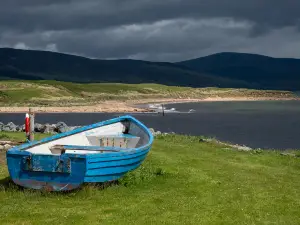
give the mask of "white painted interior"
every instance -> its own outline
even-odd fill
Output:
[[[124,137],[122,143],[122,138],[118,138],[124,133],[122,133],[125,128],[121,122],[112,124],[96,128],[59,139],[48,142],[44,144],[38,145],[26,150],[26,151],[30,152],[34,154],[47,154],[45,155],[54,154],[61,154],[61,151],[57,150],[50,150],[51,147],[55,145],[69,145],[90,146],[100,146],[100,138],[110,137],[109,143],[113,142],[111,136],[112,137],[116,137],[113,141],[115,145],[121,145],[121,147],[124,147]],[[98,153],[99,151],[67,150],[66,153],[87,154],[91,154]],[[136,137],[128,139],[127,147],[134,148],[137,144],[139,140],[139,137]],[[107,145],[111,146],[110,144]]]

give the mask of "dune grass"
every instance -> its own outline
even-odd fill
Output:
[[[214,143],[207,143],[199,142],[199,137],[169,135],[156,137],[153,148],[145,161],[140,168],[129,173],[117,183],[109,186],[96,186],[86,185],[76,191],[68,193],[49,193],[22,189],[10,182],[5,164],[0,166],[0,224],[142,224],[282,224],[300,224],[300,159],[296,157],[282,156],[276,151],[256,151],[242,152]]]
[[[210,97],[267,97],[290,98],[294,97],[294,94],[290,92],[280,91],[264,91],[258,90],[236,89],[202,88],[196,88],[169,86],[154,84],[132,84],[110,83],[90,83],[84,84],[67,82],[51,81],[19,81],[13,80],[11,81],[0,81],[0,106],[13,105],[25,105],[65,105],[66,103],[81,104],[93,104],[98,101],[109,100],[124,100],[147,99],[182,98],[193,98],[200,99]]]

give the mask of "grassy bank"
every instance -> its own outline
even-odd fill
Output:
[[[255,224],[300,224],[300,218],[300,158],[284,156],[275,151],[257,151],[243,152],[231,149],[220,144],[199,142],[199,137],[173,135],[156,137],[153,148],[146,160],[140,168],[130,173],[117,184],[107,187],[85,186],[81,189],[74,192],[65,194],[57,193],[46,193],[19,189],[9,181],[6,168],[1,162],[0,175],[0,224],[95,224]],[[3,162],[4,153],[1,157]]]
[[[170,98],[181,99],[191,98],[196,99],[200,99],[216,97],[240,97],[263,98],[291,98],[295,97],[293,93],[282,91],[265,91],[241,89],[229,89],[207,88],[199,88],[177,87],[154,84],[122,84],[98,83],[82,84],[65,82],[51,81],[0,81],[0,106],[21,106],[25,105],[40,106],[65,106],[66,104],[79,105],[89,105],[106,100],[121,100],[160,99]]]

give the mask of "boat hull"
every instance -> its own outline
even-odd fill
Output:
[[[67,191],[75,189],[79,187],[84,183],[100,183],[113,181],[122,177],[128,172],[137,168],[142,164],[151,148],[153,135],[148,133],[150,142],[137,148],[129,148],[124,151],[114,152],[104,152],[93,154],[88,154],[64,153],[59,155],[39,154],[35,154],[21,149],[35,144],[36,143],[31,143],[18,147],[16,147],[7,151],[7,164],[10,176],[14,183],[27,188],[51,191]],[[141,126],[144,131],[148,132],[146,127],[138,121],[134,120],[135,123],[133,131],[139,128],[136,126]],[[49,137],[45,140],[49,141]],[[53,140],[56,140],[54,136]]]
[[[39,189],[50,191],[66,191],[76,189],[84,183],[98,183],[114,181],[123,177],[126,173],[139,167],[145,159],[150,148],[148,148],[138,152],[123,154],[117,154],[107,157],[103,154],[94,154],[90,156],[82,155],[69,155],[67,154],[63,157],[39,155],[30,156],[29,154],[15,154],[11,153],[7,155],[7,159],[9,171],[12,180],[17,184],[26,188]]]
[[[99,154],[87,156],[87,163],[85,176],[84,181],[88,183],[93,182],[105,182],[117,180],[123,176],[128,172],[137,168],[142,164],[151,148],[146,148],[136,152],[129,152],[126,154],[115,154],[114,156],[106,157],[102,157],[104,156]]]

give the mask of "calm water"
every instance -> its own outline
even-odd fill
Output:
[[[176,104],[168,105],[168,108],[174,108],[183,113],[167,113],[163,118],[162,114],[131,114],[143,122],[149,127],[152,127],[163,132],[173,132],[185,134],[212,136],[224,141],[240,144],[244,144],[251,147],[264,148],[289,149],[300,149],[300,102],[291,101],[285,102],[227,102],[205,103],[194,103]],[[84,125],[122,115],[114,113],[110,114],[106,113],[71,113],[65,114],[54,113],[50,114],[37,114],[36,118],[36,122],[41,123],[56,123],[59,121],[63,121],[70,125]],[[6,123],[11,121],[17,124],[22,124],[24,120],[24,114],[18,114],[13,113],[9,114],[0,114],[0,121]],[[186,113],[191,109],[195,109],[194,113]]]

